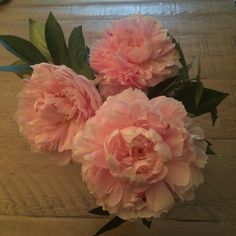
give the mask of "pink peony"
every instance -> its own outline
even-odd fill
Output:
[[[174,99],[162,96],[149,100],[143,92],[137,89],[134,90],[130,88],[113,97],[109,97],[105,103],[100,107],[95,116],[91,118],[86,122],[84,130],[78,133],[75,137],[73,147],[73,159],[82,164],[82,174],[90,192],[97,198],[97,204],[112,213],[116,214],[124,219],[137,218],[158,217],[163,212],[165,212],[174,205],[176,195],[182,200],[189,200],[193,198],[193,191],[203,180],[202,174],[200,169],[204,167],[208,157],[205,155],[206,145],[201,129],[191,126],[183,105]]]
[[[166,29],[161,28],[160,24],[154,17],[138,15],[134,15],[113,22],[113,24],[107,29],[105,31],[102,38],[96,43],[91,52],[90,60],[92,67],[98,74],[97,79],[100,84],[100,89],[102,96],[114,95],[129,87],[144,89],[150,86],[154,86],[161,81],[170,77],[175,73],[178,56],[174,45],[168,36]]]
[[[94,86],[84,76],[78,75],[66,66],[58,66],[44,63],[33,66],[33,73],[30,79],[26,81],[26,84],[21,94],[18,106],[16,117],[17,122],[20,128],[20,132],[27,138],[30,143],[36,150],[55,151],[62,152],[71,150],[72,146],[72,140],[74,136],[80,129],[84,127],[85,122],[92,116],[102,103],[100,95]]]

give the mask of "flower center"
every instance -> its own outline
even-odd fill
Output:
[[[162,169],[163,164],[165,160],[170,158],[170,151],[168,145],[163,141],[161,136],[155,131],[151,129],[147,130],[143,128],[137,127],[128,127],[128,128],[113,131],[111,135],[107,139],[105,144],[106,156],[106,160],[109,167],[111,174],[115,177],[127,181],[138,184],[147,182],[160,172]]]

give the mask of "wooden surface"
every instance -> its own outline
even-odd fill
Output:
[[[202,75],[206,78],[203,82],[206,86],[231,93],[229,97],[224,101],[219,110],[220,117],[215,127],[212,128],[208,114],[195,120],[205,128],[207,138],[212,141],[217,156],[210,157],[209,162],[204,171],[205,181],[196,192],[196,200],[176,206],[167,214],[155,221],[150,231],[136,222],[125,224],[111,233],[103,234],[109,236],[126,236],[132,234],[136,236],[149,236],[160,235],[164,236],[213,235],[224,235],[231,236],[236,235],[236,8],[231,0],[155,0],[119,0],[115,1],[99,0],[13,0],[10,3],[0,6],[0,34],[14,34],[28,38],[28,17],[39,20],[45,20],[49,11],[53,11],[65,30],[67,36],[73,27],[82,24],[87,42],[90,46],[99,36],[99,32],[113,20],[130,14],[141,13],[156,16],[180,42],[188,59],[201,55]],[[14,114],[17,102],[17,96],[22,87],[22,81],[12,74],[0,73],[0,236],[65,236],[90,236],[109,219],[96,217],[87,213],[94,203],[80,177],[80,169],[78,165],[72,165],[60,167],[54,162],[47,159],[44,155],[32,153],[29,146],[19,134],[14,118]],[[0,65],[4,65],[13,61],[14,57],[0,47]]]

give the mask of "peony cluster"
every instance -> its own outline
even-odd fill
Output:
[[[75,136],[73,147],[73,160],[82,164],[82,175],[90,191],[97,200],[97,204],[112,213],[116,214],[124,219],[137,218],[158,217],[163,212],[165,212],[173,206],[175,202],[175,196],[177,196],[182,200],[188,200],[193,198],[193,191],[203,180],[201,170],[207,161],[207,157],[205,153],[206,145],[201,129],[197,127],[192,127],[186,113],[184,106],[179,102],[174,99],[162,96],[149,100],[143,92],[137,89],[130,88],[117,95],[108,98],[93,117],[86,122],[84,129]]]
[[[175,47],[167,33],[153,17],[137,15],[115,21],[104,33],[103,37],[97,42],[92,51],[90,61],[92,68],[97,72],[96,79],[98,90],[93,82],[89,81],[86,77],[77,74],[69,68],[63,65],[59,66],[45,63],[34,65],[32,76],[27,80],[20,97],[16,117],[22,135],[26,137],[34,149],[49,152],[53,156],[57,155],[63,164],[73,161],[81,164],[83,178],[87,185],[90,192],[95,196],[98,205],[112,214],[116,214],[123,219],[158,217],[164,212],[168,211],[175,203],[176,199],[189,200],[194,197],[193,191],[203,180],[201,170],[207,162],[206,144],[202,130],[198,127],[193,126],[182,103],[172,98],[161,96],[149,100],[144,91],[175,74],[178,57]],[[106,99],[102,105],[102,98]]]
[[[83,128],[85,123],[90,117],[94,116],[96,110],[98,109],[102,102],[100,95],[93,84],[86,78],[73,72],[71,69],[65,66],[58,66],[44,63],[33,66],[33,73],[30,79],[26,81],[26,85],[20,95],[16,117],[17,122],[19,126],[21,134],[26,137],[34,149],[39,150],[64,152],[72,149],[72,141],[76,133]]]
[[[113,22],[111,26],[106,29],[101,39],[96,43],[91,52],[90,62],[93,69],[98,73],[97,78],[101,95],[105,97],[116,94],[129,87],[145,90],[146,87],[154,86],[160,82],[172,76],[175,72],[178,56],[174,45],[167,34],[167,30],[162,28],[161,27],[154,17],[139,15],[134,15]]]

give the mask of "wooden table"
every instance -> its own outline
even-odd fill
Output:
[[[220,117],[215,127],[211,126],[208,114],[195,120],[202,125],[206,132],[206,136],[212,141],[217,156],[210,156],[208,165],[204,171],[205,181],[198,190],[194,201],[179,205],[154,223],[150,231],[137,222],[125,224],[116,230],[105,235],[109,236],[127,235],[144,236],[142,235],[185,236],[236,235],[236,99],[236,9],[232,0],[161,0],[119,0],[115,1],[103,0],[12,0],[10,3],[0,6],[0,34],[14,34],[28,39],[28,18],[44,21],[51,10],[62,25],[67,36],[73,27],[82,24],[87,42],[90,46],[98,37],[100,31],[114,19],[131,14],[140,13],[156,16],[180,42],[189,61],[195,56],[201,55],[202,75],[206,78],[203,82],[206,86],[231,93],[219,108]],[[90,236],[109,219],[94,216],[87,213],[90,208],[95,206],[92,198],[88,193],[80,177],[80,169],[78,165],[70,165],[60,168],[55,162],[50,161],[41,154],[34,154],[24,139],[19,135],[17,126],[14,120],[14,114],[17,102],[17,95],[21,89],[23,84],[14,74],[0,73],[0,236],[20,235],[39,236]],[[0,47],[0,65],[5,65],[13,61],[14,57]]]

